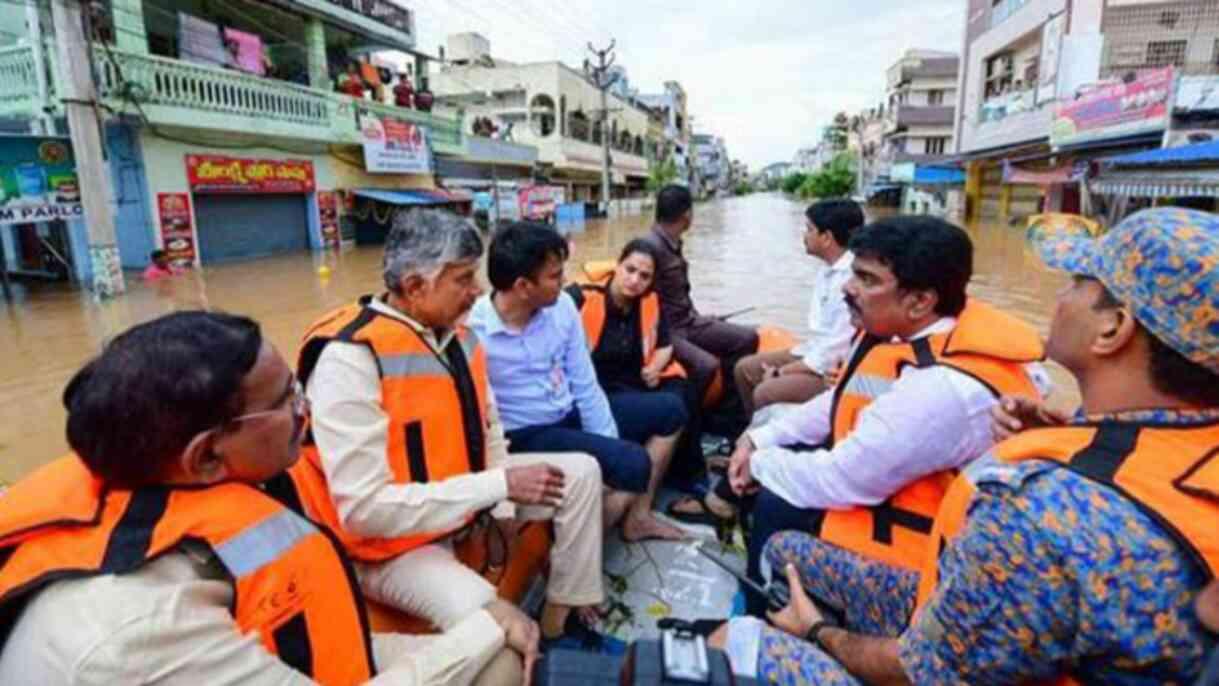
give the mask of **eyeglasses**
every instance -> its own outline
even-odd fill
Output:
[[[272,409],[245,414],[231,419],[226,423],[233,424],[248,421],[275,414],[280,412],[286,403],[290,402],[295,417],[304,417],[309,411],[309,401],[299,380],[293,379],[285,397]]]

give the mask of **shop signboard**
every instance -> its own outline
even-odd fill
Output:
[[[494,193],[490,191],[482,191],[474,193],[472,199],[473,203],[472,208],[475,212],[481,211],[487,213],[490,220],[495,221],[518,221],[521,217],[517,191],[501,189],[498,195],[498,209],[492,210],[495,204]]]
[[[561,186],[550,186],[537,185],[525,187],[519,191],[519,205],[522,218],[529,220],[544,220],[555,215],[557,206],[565,202],[565,189]]]
[[[1145,71],[1131,82],[1105,85],[1070,101],[1059,102],[1050,134],[1051,144],[1056,147],[1158,131],[1166,127],[1170,113],[1170,102],[1173,96],[1174,74],[1172,67]]]
[[[208,155],[186,155],[186,164],[190,188],[196,192],[221,193],[309,193],[315,191],[315,177],[312,161],[295,159],[277,160],[255,159]]]
[[[318,191],[317,196],[319,211],[320,226],[323,243],[328,246],[337,248],[341,243],[338,212],[338,199],[335,191]]]
[[[80,189],[70,142],[67,138],[26,136],[2,136],[0,140],[0,225],[4,225],[83,218],[83,208],[80,201]]]
[[[359,121],[362,136],[366,170],[371,173],[412,174],[431,174],[432,162],[425,128],[408,121],[388,116],[380,117],[367,111],[362,111]]]
[[[190,198],[188,193],[157,193],[157,208],[162,238],[163,249],[167,252],[171,264],[180,267],[194,266],[196,259],[196,252]]]

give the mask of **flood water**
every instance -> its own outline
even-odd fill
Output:
[[[380,249],[372,246],[335,254],[281,257],[207,268],[172,279],[145,285],[131,274],[126,296],[97,304],[88,293],[61,286],[16,286],[11,300],[0,299],[0,473],[0,480],[11,481],[65,452],[64,413],[59,396],[70,375],[99,350],[104,341],[132,325],[177,309],[210,308],[248,315],[261,322],[266,336],[290,359],[294,354],[300,334],[317,316],[362,294],[380,291]],[[801,238],[803,205],[774,194],[760,194],[705,203],[696,207],[695,226],[685,241],[695,301],[703,312],[724,313],[748,307],[757,308],[733,320],[743,323],[780,325],[800,334],[806,324],[807,286],[820,264],[804,254]],[[1020,315],[1047,334],[1055,293],[1067,279],[1044,269],[1024,248],[1023,231],[1004,226],[970,227],[976,250],[971,293]],[[568,271],[573,275],[585,260],[613,259],[624,242],[646,231],[651,221],[645,216],[590,222],[573,230],[574,252]],[[1056,404],[1068,407],[1078,401],[1077,389],[1061,369],[1050,369],[1058,385]],[[319,265],[329,266],[330,276],[319,276]]]

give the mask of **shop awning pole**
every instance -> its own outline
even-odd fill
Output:
[[[6,299],[12,299],[9,273],[6,253],[3,239],[0,237],[0,288],[3,292]],[[11,227],[5,226],[0,226],[0,231],[9,231]]]

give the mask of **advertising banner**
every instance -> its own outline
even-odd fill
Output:
[[[83,218],[83,208],[80,201],[80,189],[70,143],[67,138],[24,136],[0,136],[0,225],[4,225]]]
[[[554,216],[558,205],[565,202],[565,188],[561,186],[539,186],[527,186],[519,191],[519,206],[522,218],[529,220],[545,220]]]
[[[190,197],[188,193],[157,193],[157,208],[162,238],[163,249],[167,252],[171,264],[180,267],[189,267],[195,265],[196,255]]]
[[[206,155],[187,155],[186,162],[189,184],[192,190],[199,192],[226,193],[308,193],[315,191],[315,178],[313,164],[308,160],[268,160]]]
[[[1038,77],[1036,85],[1036,103],[1040,105],[1054,100],[1057,96],[1057,90],[1061,50],[1067,15],[1065,11],[1052,17],[1043,25],[1041,51],[1038,63]]]
[[[432,162],[425,128],[404,120],[386,116],[381,117],[364,110],[359,119],[362,135],[366,170],[371,173],[431,174]]]
[[[323,243],[328,246],[338,248],[341,243],[341,238],[338,213],[338,199],[336,193],[332,191],[318,191],[317,196],[321,231]]]
[[[1056,109],[1050,137],[1052,146],[1056,147],[1156,131],[1164,129],[1170,115],[1170,103],[1173,94],[1174,76],[1172,67],[1144,72],[1132,82],[1107,85],[1085,94],[1074,100],[1060,102]]]

